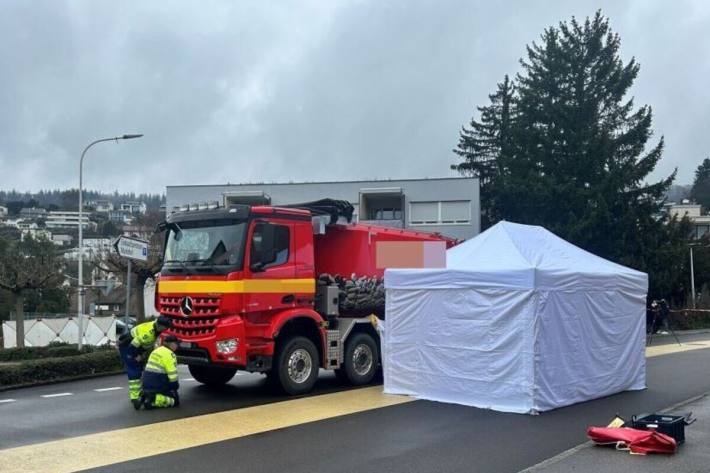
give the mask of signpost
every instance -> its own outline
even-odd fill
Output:
[[[124,320],[126,330],[128,330],[129,324],[129,315],[131,284],[131,272],[132,260],[143,261],[147,261],[149,252],[149,242],[144,240],[124,236],[120,236],[113,245],[120,257],[127,258],[127,276],[125,317]]]

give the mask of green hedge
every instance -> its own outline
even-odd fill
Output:
[[[0,365],[0,387],[24,385],[67,379],[89,375],[121,371],[122,367],[118,352],[114,349],[109,350],[104,349],[88,353],[73,356],[28,360]]]
[[[76,344],[54,343],[43,347],[28,347],[18,348],[0,349],[0,362],[10,362],[60,357],[76,356],[82,353],[92,353],[98,351],[109,349],[109,347],[103,346],[97,347],[85,345],[80,353]]]
[[[689,330],[710,328],[710,311],[687,309],[676,312],[674,311],[671,315],[672,328],[675,330]]]

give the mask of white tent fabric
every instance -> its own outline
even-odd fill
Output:
[[[565,241],[541,227],[501,222],[478,236],[447,251],[447,269],[388,269],[385,273],[387,327],[383,345],[385,392],[510,412],[535,413],[624,391],[645,388],[645,303],[647,288],[647,275],[600,258]]]

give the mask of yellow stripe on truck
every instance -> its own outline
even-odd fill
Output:
[[[315,293],[315,279],[308,278],[306,279],[255,279],[232,281],[188,280],[163,280],[159,282],[159,294],[171,294],[182,293],[186,294],[205,293]]]

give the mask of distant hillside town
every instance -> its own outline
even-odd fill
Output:
[[[165,195],[117,193],[108,194],[85,190],[83,214],[80,219],[78,209],[78,191],[74,189],[25,193],[0,191],[0,238],[23,242],[27,237],[51,241],[57,248],[57,252],[66,263],[62,295],[59,299],[63,301],[56,310],[62,311],[75,310],[75,299],[67,297],[74,291],[76,284],[78,253],[78,228],[82,226],[84,242],[85,274],[87,284],[96,289],[86,295],[92,313],[120,313],[125,305],[125,292],[122,287],[124,276],[119,272],[106,270],[115,237],[122,235],[149,240],[153,237],[157,224],[165,218]],[[4,303],[6,298],[0,293],[0,320],[12,309]]]

